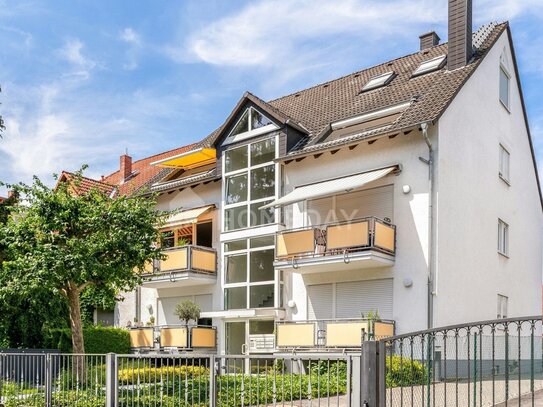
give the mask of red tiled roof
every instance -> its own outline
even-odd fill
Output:
[[[105,182],[100,181],[72,173],[64,170],[58,180],[57,185],[62,182],[69,182],[72,189],[76,194],[81,194],[89,192],[92,189],[97,189],[109,195],[114,190],[114,186]]]
[[[4,202],[7,198],[4,197],[0,197],[0,203]]]
[[[122,182],[120,170],[118,170],[107,176],[102,179],[102,182],[117,186],[117,193],[121,195],[130,195],[137,191],[149,181],[159,174],[163,168],[149,165],[153,162],[173,156],[183,153],[192,149],[197,145],[195,144],[184,146],[165,152],[141,159],[132,163],[132,175],[124,183]]]

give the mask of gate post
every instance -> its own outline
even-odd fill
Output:
[[[214,355],[210,356],[209,370],[210,374],[209,383],[209,406],[211,407],[215,407],[216,405],[216,368],[217,370],[216,364],[216,360]]]
[[[44,366],[45,370],[45,406],[48,407],[52,406],[52,401],[53,379],[53,367],[52,358],[50,353],[45,353],[45,362]]]
[[[375,341],[366,341],[362,343],[360,366],[361,371],[360,378],[360,399],[361,407],[380,407],[379,400],[379,385],[380,381],[379,356],[379,342]]]
[[[106,356],[106,407],[117,407],[118,399],[118,382],[117,375],[118,377],[117,355],[113,353],[108,353]]]

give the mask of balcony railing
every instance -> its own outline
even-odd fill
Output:
[[[131,348],[137,351],[148,350],[166,350],[171,349],[186,350],[209,349],[215,349],[217,344],[217,334],[216,327],[208,326],[176,326],[156,326],[131,328],[129,332],[130,336]]]
[[[276,323],[276,345],[278,349],[290,348],[311,350],[315,348],[340,348],[344,349],[361,347],[362,342],[366,340],[378,340],[395,335],[395,324],[393,320],[357,319],[338,319],[333,320],[291,321],[280,322]]]
[[[162,274],[181,272],[190,272],[211,275],[215,275],[217,271],[217,254],[215,249],[201,246],[191,245],[177,247],[166,249],[162,252],[166,257],[162,260],[156,261],[152,264],[147,265],[142,276],[146,277],[150,277]]]
[[[380,251],[387,254],[394,255],[396,250],[396,226],[375,217],[368,217],[333,223],[283,231],[277,233],[276,246],[276,261],[298,259],[358,252],[372,250]]]

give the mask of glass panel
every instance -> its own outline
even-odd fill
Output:
[[[242,345],[246,343],[245,332],[246,326],[245,322],[228,322],[225,324],[226,332],[226,353],[232,355],[238,355],[242,354]]]
[[[229,231],[247,227],[247,206],[244,205],[239,207],[227,209],[225,211],[225,230]]]
[[[264,285],[254,286],[250,287],[250,308],[269,308],[274,306],[274,284]]]
[[[228,256],[226,259],[226,283],[239,283],[247,281],[247,254],[239,255]]]
[[[161,240],[161,248],[169,248],[174,247],[174,232],[172,231],[164,231],[166,232],[162,232],[160,236]]]
[[[260,282],[274,280],[274,268],[273,264],[274,258],[274,249],[266,249],[268,250],[256,251],[250,253],[250,282]]]
[[[272,320],[262,320],[258,321],[250,321],[249,324],[249,334],[253,335],[254,334],[273,334],[274,332],[274,321]]]
[[[225,153],[225,172],[228,172],[237,170],[248,167],[248,153],[247,146],[242,146],[244,147],[228,150]]]
[[[266,236],[254,238],[250,239],[250,247],[253,248],[261,247],[266,246],[274,246],[275,242],[274,237],[274,235],[268,235],[270,236]]]
[[[252,144],[250,148],[251,150],[251,165],[256,165],[265,163],[273,161],[275,157],[275,138],[271,138],[266,140]]]
[[[240,240],[231,241],[226,243],[225,244],[225,250],[226,252],[239,250],[243,250],[247,248],[247,241],[246,239],[242,239]]]
[[[251,200],[253,200],[270,197],[274,196],[275,192],[275,165],[271,165],[251,170]]]
[[[247,183],[248,179],[247,174],[235,175],[237,176],[228,177],[226,181],[226,204],[232,204],[242,202],[247,200]]]
[[[509,79],[507,75],[504,70],[500,67],[500,99],[504,105],[508,107],[509,105]]]
[[[247,309],[247,289],[244,285],[244,287],[240,287],[228,288],[225,289],[225,310],[234,309]]]
[[[251,204],[250,207],[250,226],[256,226],[263,225],[273,223],[275,222],[275,215],[274,217],[275,212],[274,208],[269,208],[261,210],[259,208],[266,204],[272,202],[271,201],[267,201]]]
[[[255,109],[251,108],[252,117],[251,118],[251,130],[263,127],[267,125],[272,124],[272,121],[270,120]]]
[[[249,110],[246,110],[242,117],[236,125],[232,131],[231,136],[235,136],[235,135],[249,131],[249,126],[248,128],[249,122]]]

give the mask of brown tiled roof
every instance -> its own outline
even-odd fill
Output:
[[[116,171],[108,176],[104,177],[103,181],[109,184],[115,185],[117,188],[117,193],[121,195],[130,195],[137,192],[160,173],[164,171],[164,168],[149,165],[153,162],[180,154],[195,148],[196,144],[192,144],[141,159],[132,163],[132,175],[123,184],[122,182],[120,170]]]
[[[4,202],[4,201],[8,199],[4,197],[0,197],[0,203]]]
[[[284,122],[289,121],[307,130],[308,135],[288,154],[296,155],[344,144],[361,139],[412,127],[425,122],[437,120],[465,82],[477,67],[485,54],[507,27],[509,23],[491,23],[481,27],[473,34],[474,58],[465,66],[450,72],[445,67],[437,71],[413,77],[413,72],[422,62],[448,53],[446,43],[365,69],[337,79],[266,102],[249,93],[245,94],[225,123],[204,139],[201,144],[208,145],[216,142],[222,130],[227,127],[245,98],[248,98],[269,114],[274,114]],[[410,100],[414,100],[406,110],[391,126],[326,142],[321,136],[328,126],[334,122],[384,108],[392,105]],[[373,76],[385,73],[393,70],[396,76],[387,86],[361,93],[361,89]]]
[[[69,182],[71,190],[78,194],[83,194],[88,192],[93,189],[96,189],[110,195],[115,187],[108,183],[96,180],[69,172],[63,171],[60,176],[58,180],[57,185],[62,182]]]

